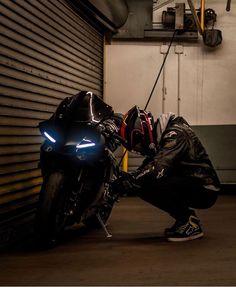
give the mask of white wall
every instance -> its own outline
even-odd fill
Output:
[[[230,13],[225,11],[226,4],[226,0],[208,0],[206,4],[206,8],[211,8],[215,10],[217,14],[217,23],[215,27],[222,30],[223,40],[221,46],[213,49],[206,47],[203,43],[200,35],[198,43],[174,43],[170,51],[165,67],[165,99],[163,102],[163,74],[162,74],[155,90],[151,101],[147,109],[152,111],[156,117],[162,112],[166,112],[170,111],[178,113],[178,102],[177,98],[178,84],[178,69],[179,67],[180,92],[179,111],[192,125],[217,124],[236,124],[236,36],[236,2],[232,1]],[[106,46],[105,63],[105,100],[114,107],[115,111],[125,112],[135,104],[141,107],[144,107],[162,63],[163,59],[163,55],[161,51],[163,43],[157,42],[144,42],[140,43],[128,42],[112,42],[112,44]],[[183,45],[183,54],[179,55],[175,53],[176,45]]]

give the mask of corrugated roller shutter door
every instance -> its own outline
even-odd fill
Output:
[[[13,1],[7,0],[0,0],[0,26],[0,114],[0,222],[7,220],[14,215],[29,209],[29,206],[35,203],[42,182],[40,170],[38,169],[39,151],[42,140],[37,127],[39,122],[49,117],[63,98],[74,94],[81,90],[90,90],[101,96],[103,87],[103,35],[87,23],[70,8],[65,0],[17,0]]]

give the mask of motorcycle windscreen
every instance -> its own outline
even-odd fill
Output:
[[[108,105],[100,98],[91,92],[83,91],[73,96],[66,98],[60,103],[55,113],[47,120],[40,123],[39,127],[42,134],[48,132],[53,135],[58,139],[57,142],[65,142],[69,127],[70,128],[75,122],[75,124],[90,125],[95,126],[103,120],[110,118],[111,114],[113,113],[113,109]]]
[[[107,104],[100,98],[91,92],[80,92],[77,96],[76,100],[75,98],[76,103],[73,110],[72,120],[78,122],[84,122],[94,124],[96,124],[100,122],[105,119],[109,118],[113,112],[113,111],[112,107]]]

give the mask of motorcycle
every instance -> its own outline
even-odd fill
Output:
[[[110,121],[114,114],[113,109],[102,100],[91,92],[81,92],[74,96],[63,100],[51,118],[39,124],[39,129],[45,140],[41,146],[40,167],[42,172],[43,182],[39,196],[39,200],[36,215],[35,227],[36,237],[39,243],[45,245],[55,244],[62,234],[66,226],[72,225],[81,222],[91,228],[102,227],[109,238],[111,236],[107,230],[105,224],[109,217],[117,197],[113,195],[110,190],[110,183],[119,176],[119,165],[113,153],[121,143],[121,138],[111,128],[110,124],[108,129],[105,123]]]

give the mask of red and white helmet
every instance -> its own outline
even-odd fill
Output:
[[[121,124],[120,131],[120,136],[127,142],[123,145],[129,150],[132,150],[142,154],[143,155],[148,155],[155,147],[152,130],[154,122],[152,114],[140,109],[136,105],[124,115],[123,120]]]

